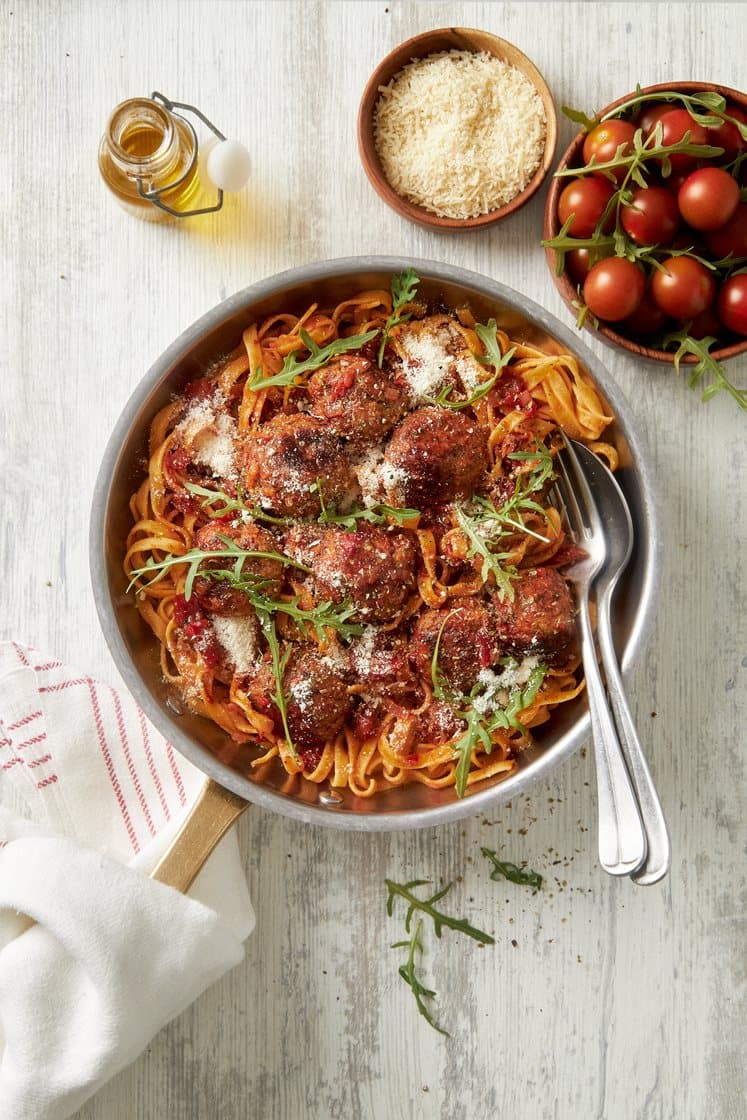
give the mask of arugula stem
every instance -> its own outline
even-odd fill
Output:
[[[448,1032],[437,1024],[430,1010],[425,1002],[426,999],[436,999],[436,992],[425,987],[416,974],[416,954],[424,955],[424,949],[421,934],[423,922],[419,919],[409,940],[395,942],[390,948],[408,948],[408,955],[406,963],[400,966],[398,970],[399,975],[411,989],[419,1012],[433,1029],[446,1037],[450,1037]]]

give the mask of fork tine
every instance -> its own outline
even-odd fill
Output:
[[[561,431],[564,447],[559,456],[561,460],[561,467],[569,490],[574,497],[579,516],[587,537],[603,532],[603,526],[600,514],[586,475],[573,446],[573,442]]]
[[[571,534],[574,538],[588,538],[589,530],[578,503],[576,490],[571,480],[564,457],[564,451],[560,451],[556,457],[556,463],[559,468],[559,472],[556,481],[556,489],[566,516]]]

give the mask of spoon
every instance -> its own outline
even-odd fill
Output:
[[[603,511],[607,544],[607,555],[595,581],[597,605],[597,638],[606,679],[608,696],[617,726],[619,738],[637,797],[640,814],[648,842],[646,858],[641,867],[630,875],[638,885],[651,885],[665,876],[670,866],[670,844],[662,808],[641,746],[627,701],[612,636],[611,605],[617,583],[631,556],[633,545],[633,525],[627,502],[614,476],[595,454],[583,444],[574,441],[573,446],[586,476],[598,508]]]

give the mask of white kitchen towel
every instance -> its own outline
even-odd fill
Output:
[[[135,1059],[155,1034],[243,956],[243,942],[254,927],[254,918],[234,832],[223,840],[186,897],[147,877],[196,797],[204,776],[172,750],[128,695],[15,642],[0,643],[0,1120],[63,1120],[77,1110],[100,1086]]]

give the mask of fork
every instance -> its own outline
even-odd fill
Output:
[[[600,672],[589,610],[589,593],[592,582],[604,564],[607,553],[604,529],[586,479],[570,444],[564,435],[565,446],[556,457],[557,470],[556,489],[572,538],[584,549],[584,556],[566,570],[566,576],[575,586],[581,635],[581,649],[591,721],[597,783],[599,827],[598,839],[600,864],[611,875],[628,875],[640,868],[646,859],[647,843],[635,792],[625,762],[623,752]]]

